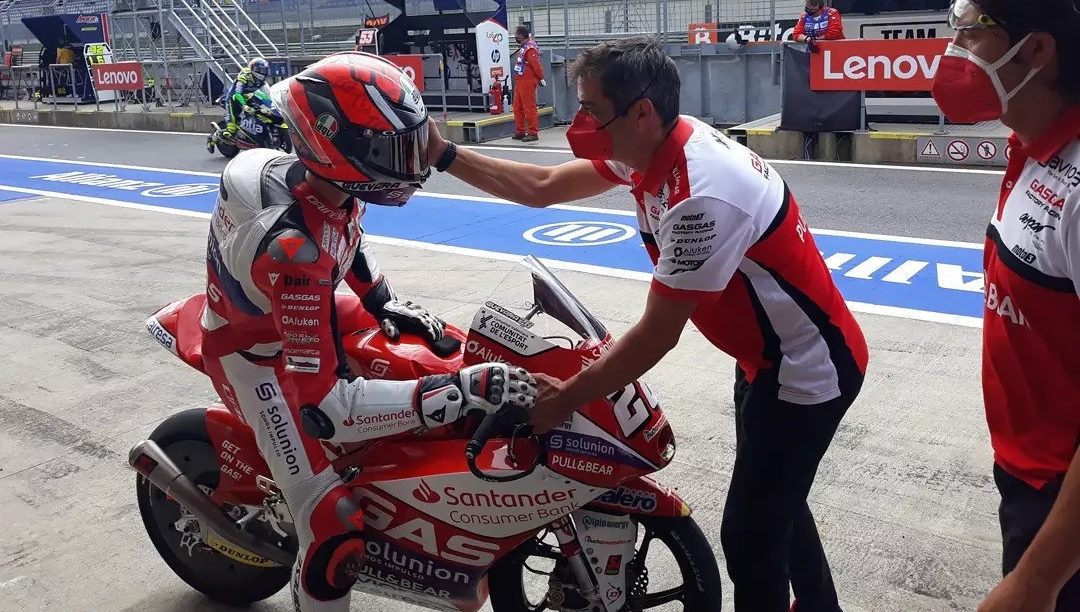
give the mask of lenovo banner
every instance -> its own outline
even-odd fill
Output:
[[[92,65],[94,88],[98,91],[136,91],[144,89],[142,65],[138,62],[120,62],[118,63],[100,63]]]
[[[811,55],[810,86],[814,91],[930,91],[937,67],[950,39],[937,39],[885,40],[843,40],[818,42],[819,51]]]
[[[424,82],[423,59],[423,55],[387,55],[383,57],[401,68],[403,72],[410,77],[420,92],[424,92]]]

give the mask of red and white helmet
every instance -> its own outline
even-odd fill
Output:
[[[401,206],[431,174],[426,155],[428,132],[428,113],[417,87],[401,69],[381,57],[359,52],[344,52],[329,56],[271,88],[271,97],[285,117],[297,154],[311,173],[330,182],[343,191],[371,203]]]

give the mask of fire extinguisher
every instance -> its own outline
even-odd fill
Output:
[[[489,91],[490,100],[489,113],[493,115],[498,115],[503,113],[504,108],[502,91],[503,91],[501,80],[495,80],[492,85]]]

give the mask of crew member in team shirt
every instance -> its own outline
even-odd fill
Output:
[[[985,295],[982,378],[985,412],[994,453],[993,476],[1001,496],[999,515],[1003,541],[1003,578],[979,608],[979,612],[1075,612],[1080,608],[1080,362],[1080,148],[1080,5],[1075,0],[980,0],[955,0],[948,21],[957,34],[939,63],[932,94],[945,114],[954,122],[965,123],[999,120],[1012,129],[1010,158],[998,197],[983,202],[990,218],[985,245]]]
[[[608,42],[584,51],[571,67],[581,105],[566,136],[577,160],[551,167],[500,160],[443,141],[432,122],[428,150],[433,165],[492,195],[536,207],[585,198],[625,185],[634,197],[642,239],[655,268],[643,315],[602,357],[565,382],[538,376],[541,395],[531,421],[538,432],[552,429],[583,404],[625,389],[676,346],[689,320],[718,348],[738,359],[751,384],[735,416],[737,450],[720,533],[738,612],[788,612],[793,588],[798,612],[840,611],[829,567],[807,500],[818,467],[845,413],[860,391],[869,355],[862,331],[843,300],[788,187],[775,169],[754,153],[698,119],[679,115],[680,78],[677,67],[659,42],[642,36]],[[702,406],[696,418],[719,424],[720,407]]]

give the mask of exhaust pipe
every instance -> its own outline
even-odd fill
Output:
[[[213,532],[235,545],[283,566],[292,566],[295,557],[284,550],[258,539],[240,528],[200,489],[189,479],[154,441],[146,440],[134,445],[129,454],[129,464],[158,488],[175,499]]]

